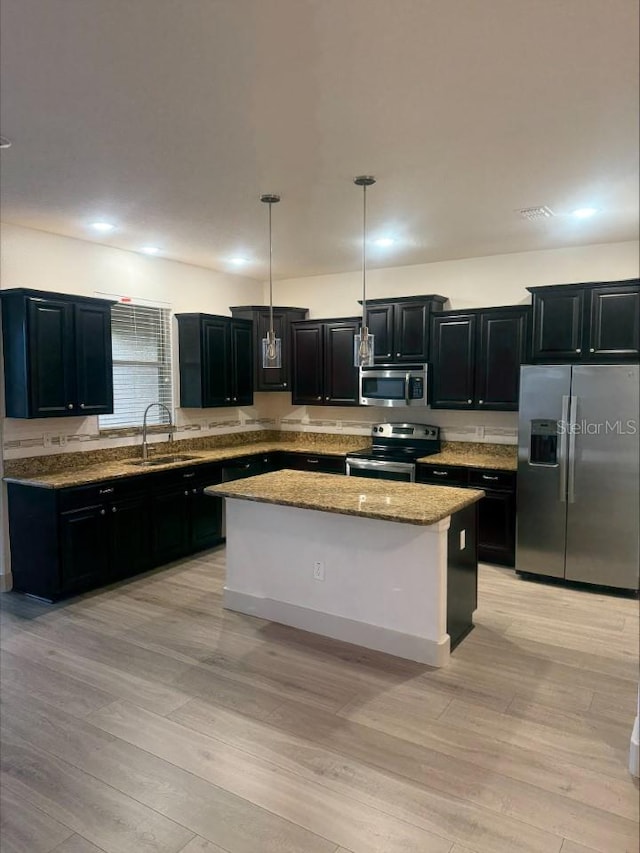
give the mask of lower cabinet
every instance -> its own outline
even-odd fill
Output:
[[[471,469],[459,466],[442,466],[418,465],[416,480],[421,483],[483,489],[486,495],[478,504],[478,557],[481,561],[509,566],[515,566],[516,489],[516,473],[499,470]]]
[[[280,454],[280,468],[291,469],[301,471],[313,471],[322,473],[341,474],[346,474],[346,457],[333,456],[322,454],[317,455],[309,454],[285,452]]]
[[[109,569],[109,556],[108,549],[109,539],[107,529],[106,508],[100,505],[62,513],[60,517],[60,585],[63,590],[70,592],[98,584],[108,577]]]

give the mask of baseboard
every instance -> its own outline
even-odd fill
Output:
[[[450,651],[450,639],[448,635],[440,642],[331,614],[324,613],[300,606],[232,590],[225,587],[223,602],[225,608],[297,628],[314,633],[436,667],[442,667],[448,663]]]
[[[629,764],[629,770],[632,776],[639,778],[640,776],[640,717],[636,716],[630,743]]]

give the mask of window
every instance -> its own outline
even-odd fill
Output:
[[[98,417],[100,429],[116,429],[142,425],[144,411],[150,403],[162,402],[172,411],[171,329],[171,312],[166,308],[118,303],[112,307],[112,342],[114,389],[114,413]],[[148,414],[147,422],[151,425],[169,424],[168,414],[155,406]]]

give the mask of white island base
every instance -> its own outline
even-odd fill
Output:
[[[447,629],[447,542],[451,516],[426,526],[422,526],[226,497],[227,573],[223,607],[437,667],[447,664],[450,653],[450,639]],[[464,533],[459,539],[464,549]]]

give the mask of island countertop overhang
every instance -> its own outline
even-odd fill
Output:
[[[282,470],[209,487],[204,491],[209,495],[320,511],[422,526],[430,526],[480,500],[485,495],[482,490],[348,477],[310,472]]]

